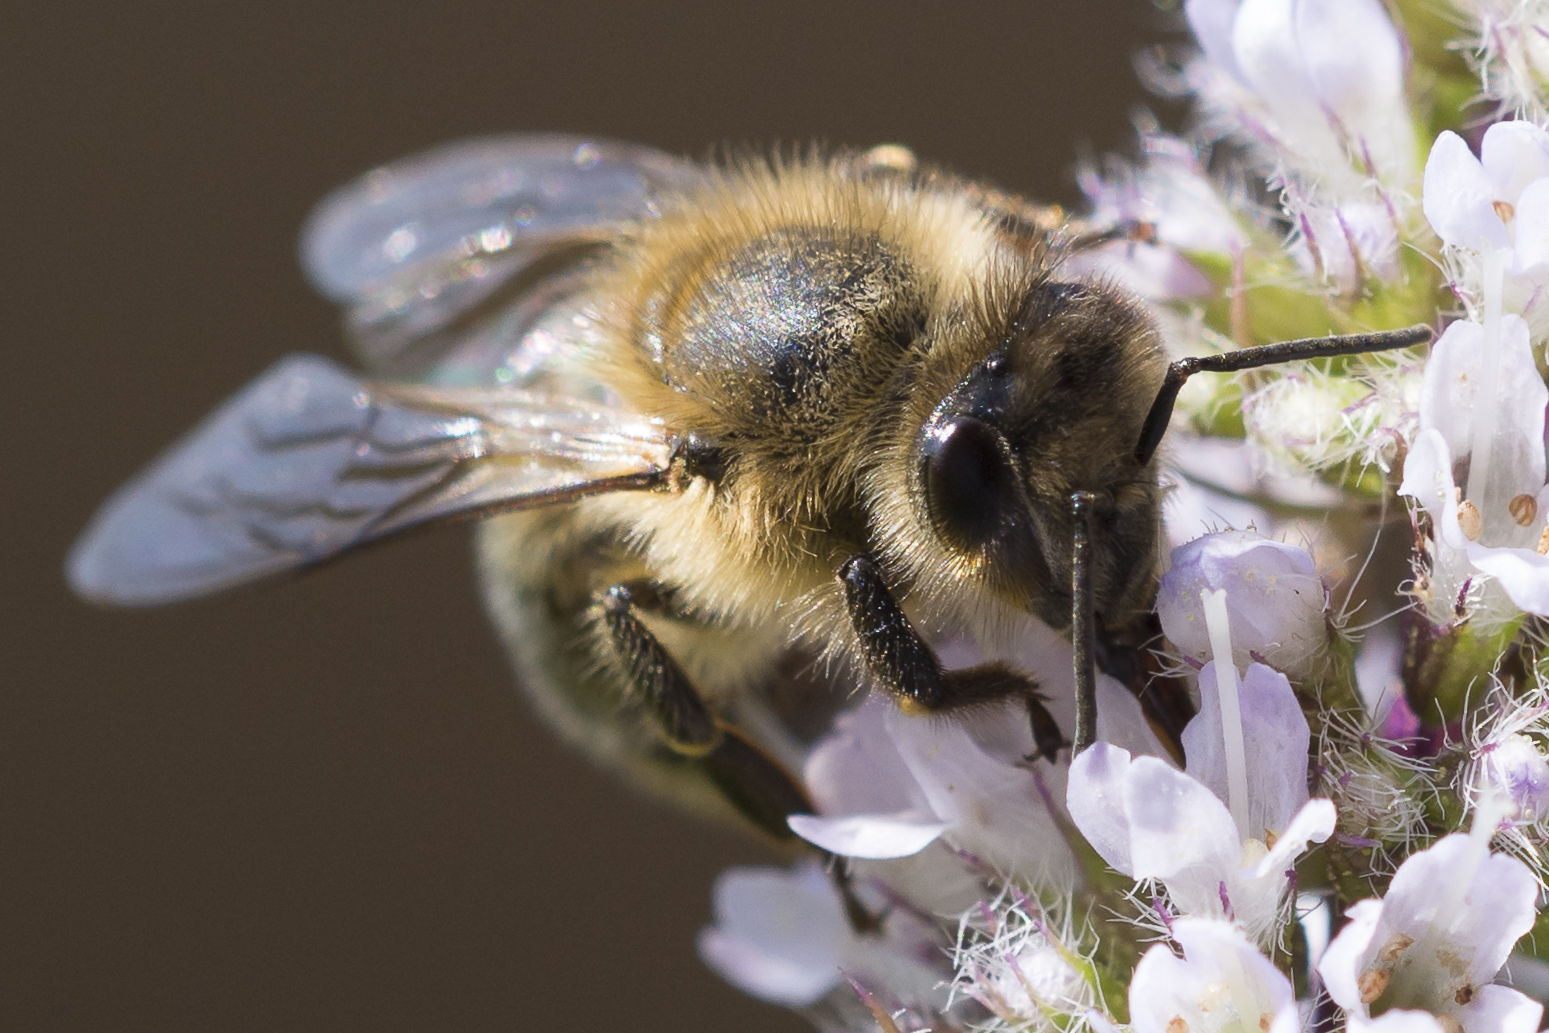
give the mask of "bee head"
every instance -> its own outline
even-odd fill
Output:
[[[1154,461],[1139,465],[1133,457],[1143,422],[1166,368],[1156,329],[1141,307],[1115,288],[1100,284],[1057,282],[1041,278],[977,327],[979,360],[943,393],[914,438],[912,491],[916,512],[942,547],[959,560],[958,569],[983,579],[995,592],[1059,629],[1069,624],[1073,522],[1070,503],[1072,492],[1091,492],[1095,530],[1093,576],[1096,612],[1112,619],[1144,604],[1155,570],[1160,502]]]

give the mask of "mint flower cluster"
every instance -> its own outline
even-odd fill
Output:
[[[1146,300],[1175,355],[1204,354],[1281,340],[1431,323],[1439,334],[1431,348],[1190,380],[1165,446],[1167,561],[1156,608],[1166,640],[1155,644],[1200,702],[1175,757],[1124,686],[1100,675],[1097,744],[1074,759],[1038,760],[1024,714],[1011,707],[950,721],[907,716],[877,694],[845,713],[807,755],[804,775],[819,813],[790,819],[797,835],[848,864],[847,884],[815,862],[723,873],[700,945],[705,962],[749,994],[799,1010],[823,1030],[1288,1033],[1302,1029],[1433,1033],[1536,1033],[1549,992],[1548,929],[1539,913],[1549,877],[1549,473],[1545,446],[1549,359],[1549,1],[1531,0],[1187,0],[1192,46],[1144,65],[1153,88],[1192,99],[1191,130],[1178,136],[1142,121],[1139,162],[1113,160],[1083,172],[1090,227],[1112,233],[1066,258],[1065,276],[1104,277]],[[1001,661],[1038,679],[1062,728],[1073,726],[1071,643],[1032,621],[993,642],[944,637],[933,644],[951,667]]]

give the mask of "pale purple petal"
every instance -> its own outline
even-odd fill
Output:
[[[1328,642],[1324,612],[1326,594],[1312,558],[1300,548],[1246,531],[1227,531],[1203,536],[1173,551],[1170,570],[1162,577],[1156,608],[1166,636],[1180,652],[1202,663],[1213,657],[1200,599],[1201,591],[1226,589],[1235,661],[1240,668],[1260,659],[1297,678],[1305,676],[1315,658]]]
[[[919,853],[904,858],[877,860],[856,859],[852,863],[853,876],[858,883],[879,880],[924,913],[955,919],[983,898],[984,889],[982,880],[954,849],[939,839]]]
[[[1151,244],[1118,241],[1078,252],[1065,262],[1063,268],[1068,274],[1111,280],[1130,292],[1155,301],[1162,301],[1206,297],[1214,290],[1213,284],[1192,262],[1171,248]]]
[[[959,724],[938,719],[908,717],[894,710],[887,715],[887,725],[907,766],[938,818],[950,825],[945,835],[954,844],[978,856],[1002,872],[1027,877],[1045,877],[1071,871],[1074,860],[1060,828],[1048,808],[1035,771],[1002,762],[986,754]]]
[[[1443,436],[1450,454],[1457,457],[1467,454],[1472,446],[1472,415],[1478,391],[1479,370],[1484,344],[1484,326],[1473,321],[1461,320],[1450,324],[1432,347],[1423,378],[1420,405],[1420,425],[1422,429],[1435,429]]]
[[[1469,543],[1462,531],[1458,517],[1451,455],[1446,441],[1441,432],[1434,428],[1425,428],[1416,435],[1405,461],[1402,481],[1397,494],[1413,497],[1431,518],[1438,537],[1447,547],[1462,551]]]
[[[1392,212],[1382,203],[1347,202],[1336,206],[1312,203],[1299,203],[1294,211],[1301,235],[1289,244],[1292,255],[1306,272],[1320,274],[1324,279],[1347,291],[1359,286],[1361,275],[1374,274],[1385,281],[1395,278],[1399,271],[1399,234]]]
[[[1286,676],[1262,664],[1253,663],[1239,684],[1242,732],[1248,763],[1248,828],[1241,830],[1242,836],[1267,841],[1266,830],[1279,836],[1307,799],[1307,763],[1310,729]],[[1199,673],[1201,708],[1182,733],[1188,773],[1225,801],[1227,797],[1228,778],[1214,661]]]
[[[1507,541],[1494,529],[1498,524],[1509,533],[1523,533],[1536,543],[1537,533],[1517,526],[1505,504],[1518,493],[1534,495],[1545,486],[1546,470],[1544,436],[1546,407],[1549,403],[1549,392],[1534,360],[1529,327],[1520,316],[1511,313],[1502,317],[1499,357],[1499,389],[1495,402],[1498,408],[1496,435],[1492,455],[1491,500],[1499,494],[1499,504],[1484,512],[1485,540],[1497,544],[1523,544]]]
[[[836,855],[868,859],[891,859],[917,854],[942,834],[949,826],[944,822],[924,822],[907,813],[903,815],[852,815],[840,817],[823,817],[812,815],[795,815],[788,818],[789,827],[801,838]]]
[[[900,754],[885,724],[885,715],[895,707],[882,694],[873,692],[860,707],[838,716],[833,730],[818,743],[808,758],[804,772],[807,788],[820,813],[829,816],[869,814],[891,816],[911,815],[924,822],[935,819]]]
[[[1124,812],[1130,828],[1131,854],[1135,877],[1171,880],[1191,869],[1203,869],[1212,890],[1222,874],[1237,870],[1243,850],[1236,826],[1225,805],[1208,788],[1156,758],[1142,756],[1131,761],[1123,783]]]
[[[1372,941],[1383,913],[1383,901],[1368,898],[1353,905],[1346,912],[1347,922],[1326,949],[1316,967],[1331,998],[1351,1014],[1365,1015],[1358,980],[1375,950]]]
[[[1467,1033],[1537,1033],[1543,1012],[1543,1005],[1515,989],[1497,985],[1488,985],[1475,988],[1472,1002],[1456,1011],[1457,1016]]]
[[[1097,740],[1123,749],[1132,756],[1149,755],[1167,759],[1167,752],[1156,735],[1145,715],[1139,699],[1114,678],[1099,673],[1096,680],[1096,692],[1098,708],[1095,732]]]
[[[1517,276],[1549,263],[1549,177],[1532,182],[1521,194],[1516,203],[1513,225],[1514,237],[1514,261],[1512,271]]]
[[[705,927],[699,934],[697,945],[701,960],[726,981],[751,996],[785,1007],[803,1007],[817,1002],[838,984],[841,975],[837,962],[830,968],[814,964],[811,958],[790,958],[770,954],[746,942],[735,938],[714,927]]]
[[[1485,328],[1469,320],[1451,324],[1433,348],[1422,382],[1420,428],[1436,430],[1444,436],[1451,457],[1461,457],[1472,449],[1473,415],[1479,405],[1492,404],[1496,413],[1497,429],[1492,455],[1491,497],[1471,500],[1482,507],[1485,531],[1483,540],[1495,544],[1524,544],[1502,540],[1501,535],[1524,533],[1536,541],[1537,529],[1525,533],[1515,523],[1506,505],[1513,496],[1525,493],[1535,495],[1545,486],[1544,424],[1549,395],[1534,361],[1528,324],[1519,316],[1510,313],[1502,316],[1497,393],[1491,400],[1478,397]]]
[[[716,924],[700,932],[699,951],[704,962],[732,984],[760,999],[795,1008],[813,1003],[839,984],[844,945],[850,935],[838,896],[827,876],[814,864],[791,871],[768,868],[732,868],[718,876],[713,893]]]
[[[1515,205],[1527,186],[1534,181],[1549,176],[1549,134],[1530,121],[1515,120],[1496,122],[1487,129],[1481,141],[1480,162],[1491,183],[1496,198]]]
[[[1471,541],[1466,547],[1470,562],[1481,571],[1496,578],[1514,605],[1525,612],[1549,617],[1549,558],[1526,548],[1491,548]],[[1540,505],[1544,505],[1545,499],[1540,498]]]
[[[1240,0],[1186,0],[1184,9],[1189,25],[1207,58],[1221,68],[1235,76],[1240,77],[1232,47],[1232,34],[1234,22],[1241,4]]]
[[[1486,741],[1475,753],[1478,785],[1474,788],[1483,793],[1493,792],[1508,803],[1506,816],[1511,821],[1524,824],[1534,823],[1549,812],[1549,761],[1532,739],[1518,732]]]
[[[1509,246],[1506,227],[1494,209],[1494,187],[1489,177],[1461,137],[1449,130],[1441,133],[1434,143],[1425,167],[1422,191],[1422,209],[1433,229],[1446,243],[1480,252],[1490,248],[1503,248]]]
[[[1067,787],[1066,804],[1073,822],[1086,840],[1111,867],[1131,877],[1135,875],[1132,859],[1129,822],[1124,812],[1124,787],[1132,756],[1125,750],[1099,740],[1072,761]]]
[[[1273,846],[1246,874],[1249,879],[1260,879],[1272,874],[1279,875],[1294,868],[1296,861],[1312,842],[1323,843],[1334,833],[1337,821],[1336,809],[1332,801],[1322,798],[1309,800],[1287,823]]]

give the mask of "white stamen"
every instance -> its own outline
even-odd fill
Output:
[[[1475,804],[1473,819],[1469,833],[1469,838],[1476,848],[1475,854],[1480,857],[1487,856],[1492,839],[1512,809],[1510,800],[1493,787],[1488,787],[1480,794]]]
[[[1230,628],[1225,589],[1201,591],[1201,600],[1210,641],[1220,706],[1228,787],[1228,807],[1238,828],[1240,839],[1257,838],[1249,828],[1245,748],[1238,691],[1238,673],[1232,657]]]
[[[1484,274],[1485,332],[1472,414],[1473,435],[1466,498],[1477,506],[1481,512],[1487,512],[1484,502],[1489,488],[1493,443],[1496,427],[1504,274],[1504,265],[1508,251],[1489,249],[1484,256]]]

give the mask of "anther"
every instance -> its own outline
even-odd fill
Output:
[[[1402,933],[1396,933],[1384,945],[1379,953],[1379,957],[1383,962],[1392,963],[1406,950],[1414,944],[1414,938]]]
[[[1504,201],[1496,200],[1491,203],[1496,215],[1500,218],[1503,223],[1510,223],[1514,218],[1515,210],[1513,205]]]
[[[1538,509],[1538,505],[1535,497],[1524,493],[1513,497],[1508,506],[1509,511],[1517,524],[1522,527],[1530,526],[1536,517]]]
[[[1381,969],[1371,969],[1361,974],[1357,981],[1360,1003],[1369,1004],[1380,998],[1387,988],[1391,978],[1388,971]]]
[[[1458,517],[1462,532],[1468,540],[1473,541],[1478,539],[1482,531],[1482,517],[1478,509],[1473,502],[1465,499],[1458,507]]]

